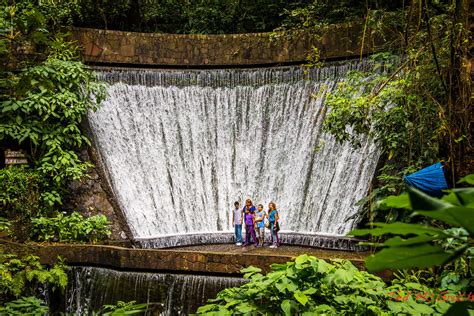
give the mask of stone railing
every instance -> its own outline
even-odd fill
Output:
[[[300,36],[292,39],[282,38],[272,41],[270,33],[257,33],[214,35],[194,35],[142,33],[80,28],[74,28],[72,37],[82,48],[85,62],[95,64],[191,67],[254,66],[299,63],[303,62],[312,46],[319,47],[321,59],[335,59],[348,58],[360,55],[361,51],[360,42],[362,31],[362,26],[358,24],[331,25],[321,40],[317,42],[308,36]],[[367,46],[362,49],[363,54],[373,52],[377,47]]]

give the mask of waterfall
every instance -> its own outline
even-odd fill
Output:
[[[365,196],[375,171],[380,152],[370,139],[363,138],[361,148],[355,149],[349,144],[337,144],[334,138],[323,131],[322,124],[328,110],[324,102],[324,95],[351,70],[370,69],[373,65],[367,60],[331,64],[305,72],[301,67],[285,67],[253,69],[189,70],[99,70],[99,77],[109,83],[109,96],[98,111],[89,115],[89,120],[96,144],[110,179],[115,197],[125,215],[134,237],[140,239],[199,234],[212,235],[231,231],[233,202],[251,198],[255,205],[261,203],[266,207],[270,201],[276,202],[280,215],[282,232],[301,234],[318,234],[341,235],[347,233],[354,225],[354,219],[348,219],[358,211],[357,201]]]
[[[246,282],[243,278],[191,275],[183,275],[140,272],[118,271],[104,268],[92,267],[72,267],[69,273],[69,281],[63,304],[66,313],[77,315],[91,315],[93,311],[97,311],[104,305],[109,304],[114,305],[119,301],[128,302],[133,300],[139,303],[153,303],[150,314],[157,315],[188,315],[195,312],[198,307],[206,303],[208,299],[216,297],[217,293],[225,288],[238,287]]]

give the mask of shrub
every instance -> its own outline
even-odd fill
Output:
[[[44,301],[41,300],[35,297],[24,297],[7,303],[2,307],[0,307],[0,315],[44,315],[49,312],[49,308],[45,305]]]
[[[334,260],[330,263],[312,256],[302,255],[291,262],[284,264],[272,264],[273,271],[266,275],[262,275],[259,268],[252,267],[242,270],[250,281],[241,287],[225,289],[218,294],[216,299],[209,300],[208,304],[199,308],[196,314],[221,315],[246,314],[294,315],[298,314],[307,315],[321,314],[332,315],[355,315],[406,314],[422,314],[439,315],[444,313],[451,305],[441,300],[431,300],[423,296],[426,293],[437,295],[435,291],[421,284],[412,282],[387,286],[382,279],[365,271],[360,271],[348,260]],[[419,292],[421,296],[414,295]]]
[[[66,267],[61,259],[52,267],[48,269],[39,263],[39,257],[31,255],[26,256],[20,259],[16,255],[8,254],[0,254],[0,300],[8,301],[13,298],[18,298],[22,296],[27,296],[34,295],[38,285],[49,286],[53,291],[57,289],[62,290],[66,287],[68,279],[66,272]]]
[[[90,145],[90,141],[81,130],[82,121],[89,110],[95,110],[105,96],[105,85],[98,82],[95,74],[79,61],[79,55],[75,43],[65,40],[66,35],[59,32],[71,24],[71,13],[78,9],[77,1],[3,1],[0,5],[0,92],[0,148],[12,146],[26,150],[32,169],[13,169],[0,171],[0,217],[6,217],[12,220],[14,235],[20,240],[24,240],[30,227],[30,218],[50,215],[53,207],[61,204],[62,197],[69,181],[83,178],[92,164],[79,158],[77,151],[84,146]],[[29,54],[26,59],[24,54]]]
[[[127,302],[119,301],[114,305],[104,305],[100,311],[92,313],[95,316],[97,315],[108,316],[133,315],[138,314],[143,314],[147,309],[149,304],[144,303],[138,304],[134,301]]]
[[[7,219],[11,224],[11,229],[15,236],[20,240],[26,240],[31,226],[30,219],[50,211],[52,206],[60,200],[56,191],[49,191],[45,189],[45,181],[43,177],[39,172],[26,168],[10,168],[6,169],[0,169],[0,217],[5,218],[1,226],[6,226]]]
[[[9,168],[7,169],[0,169],[0,216],[11,218],[13,218],[17,216],[19,212],[23,215],[29,217],[37,215],[39,210],[41,210],[45,207],[44,198],[41,193],[43,186],[41,175],[37,172],[27,168]]]
[[[108,238],[111,233],[109,227],[110,224],[105,215],[98,215],[87,218],[76,212],[71,213],[73,214],[67,215],[61,213],[52,218],[44,217],[33,218],[32,221],[33,226],[31,232],[31,237],[36,240],[50,242],[50,241],[61,242],[96,242]]]
[[[420,268],[424,268],[436,266],[441,267],[436,276],[440,279],[440,288],[455,291],[465,291],[472,294],[474,287],[474,188],[459,188],[446,191],[446,195],[439,199],[431,197],[418,190],[410,188],[408,194],[387,197],[382,203],[386,208],[396,208],[407,209],[409,213],[418,223],[395,222],[391,223],[370,223],[375,228],[353,230],[349,235],[360,236],[372,235],[377,238],[383,237],[388,238],[381,244],[375,244],[384,248],[368,258],[365,263],[369,270]],[[472,301],[455,304],[450,311],[451,315],[456,314],[467,314],[474,311],[474,305]],[[469,175],[458,182],[474,185],[474,175]]]

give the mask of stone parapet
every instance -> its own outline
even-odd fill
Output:
[[[328,260],[337,258],[349,260],[360,269],[364,269],[364,261],[368,253],[345,252],[305,247],[282,247],[277,249],[246,247],[237,247],[233,245],[207,245],[187,247],[181,247],[170,249],[137,249],[106,245],[52,244],[54,245],[22,244],[0,239],[0,250],[22,256],[29,254],[34,254],[39,257],[41,263],[49,265],[54,264],[59,256],[65,259],[67,265],[97,266],[122,270],[179,273],[221,275],[241,275],[241,269],[250,266],[260,267],[264,272],[270,271],[270,265],[274,263],[284,263],[290,261],[295,257],[304,253]],[[376,274],[387,280],[391,279],[392,273],[388,270]]]
[[[79,28],[75,28],[72,33],[72,37],[82,47],[84,62],[97,64],[126,65],[168,66],[179,67],[213,67],[271,65],[280,64],[300,63],[304,61],[310,49],[314,46],[319,47],[321,59],[333,59],[348,58],[375,51],[376,47],[368,46],[361,50],[360,42],[363,26],[359,24],[330,25],[320,41],[316,41],[309,36],[301,35],[291,39],[280,37],[275,40],[271,40],[271,33],[226,34],[222,35],[174,34],[145,33]]]
[[[75,265],[99,266],[127,270],[139,270],[181,273],[185,272],[197,274],[240,274],[241,269],[250,266],[260,267],[263,271],[268,271],[272,263],[284,263],[296,256],[305,253],[312,254],[312,249],[299,247],[293,248],[286,247],[281,251],[265,248],[261,249],[252,247],[244,248],[231,245],[203,246],[201,250],[199,246],[168,249],[136,249],[107,245],[55,244],[51,245],[21,244],[0,239],[0,247],[7,253],[13,253],[21,256],[32,253],[39,257],[42,264],[52,264],[56,262],[58,256],[64,258],[67,264]],[[351,260],[356,266],[363,267],[363,261],[367,254],[358,253],[317,250],[317,256],[322,259],[329,259],[345,257]]]

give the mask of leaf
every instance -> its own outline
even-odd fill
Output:
[[[303,291],[304,294],[306,294],[310,295],[316,293],[317,290],[316,289],[311,287],[312,288],[309,288]]]
[[[249,267],[242,269],[241,272],[244,273],[244,278],[247,279],[251,277],[253,275],[262,271],[261,269],[253,266],[249,266]]]
[[[337,269],[334,273],[327,276],[326,279],[329,284],[328,283],[329,287],[332,283],[338,286],[345,285],[349,283],[353,280],[354,276],[352,272],[342,269]]]
[[[383,249],[374,255],[369,256],[366,260],[365,265],[369,271],[380,271],[386,269],[398,269],[421,268],[426,268],[441,265],[446,263],[457,254],[445,252],[443,248],[437,245],[424,244],[420,245],[405,247],[392,247]]]
[[[407,193],[397,196],[391,195],[381,201],[380,204],[383,208],[392,208],[407,209],[411,209],[411,205],[409,196]]]
[[[460,201],[455,193],[450,190],[449,194],[443,196],[441,199],[442,200],[445,202],[449,203],[456,206],[460,206],[461,205],[461,201]]]
[[[286,316],[290,316],[292,315],[291,311],[292,307],[292,304],[290,300],[284,300],[281,304],[280,306],[282,310]]]
[[[325,260],[319,259],[311,262],[311,266],[319,273],[323,274],[327,272],[332,268],[334,267],[333,265],[328,263]]]
[[[255,309],[255,307],[246,302],[244,302],[236,306],[236,310],[244,314],[247,314],[253,312]]]
[[[462,178],[457,182],[458,184],[465,183],[469,184],[470,185],[474,185],[474,174],[470,174]]]
[[[465,207],[453,207],[449,208],[436,211],[416,211],[415,214],[419,214],[428,217],[445,222],[446,223],[453,226],[462,227],[469,231],[470,234],[474,236],[474,209]]]
[[[287,277],[283,277],[283,278],[276,283],[275,282],[275,286],[281,293],[285,293],[288,291],[290,294],[298,289],[298,286],[292,281],[288,278]]]
[[[454,206],[441,200],[436,198],[434,198],[421,191],[411,187],[409,187],[408,190],[409,195],[411,204],[413,210],[438,210],[450,207]]]
[[[297,301],[304,306],[308,301],[308,297],[303,293],[299,290],[296,290],[294,294],[294,296]]]
[[[304,254],[299,256],[295,259],[295,263],[298,265],[301,265],[309,261],[309,258],[307,254]]]
[[[463,206],[466,206],[474,203],[474,188],[461,188],[459,189],[452,189],[451,191],[455,194],[459,201]]]
[[[428,234],[442,236],[444,235],[443,230],[428,226],[423,226],[419,224],[414,224],[399,222],[395,222],[393,223],[374,223],[372,224],[378,228],[368,229],[357,229],[352,231],[347,234],[353,236],[364,236],[368,235],[377,236],[381,236],[387,234],[412,235],[417,235]]]
[[[286,270],[288,266],[285,262],[285,264],[280,264],[275,263],[271,264],[271,266],[272,270],[277,271]]]
[[[409,306],[414,310],[410,313],[412,314],[427,315],[433,315],[434,313],[434,309],[429,306],[425,303],[418,303],[414,301],[409,301]]]
[[[472,314],[468,311],[473,311],[474,309],[474,302],[470,302],[464,301],[466,302],[459,302],[452,304],[452,305],[446,313],[445,316],[452,316],[467,315]]]
[[[429,235],[418,235],[418,236],[406,239],[401,238],[400,236],[396,236],[387,240],[382,244],[385,246],[404,246],[413,245],[417,244],[430,242],[438,238],[437,236]]]

